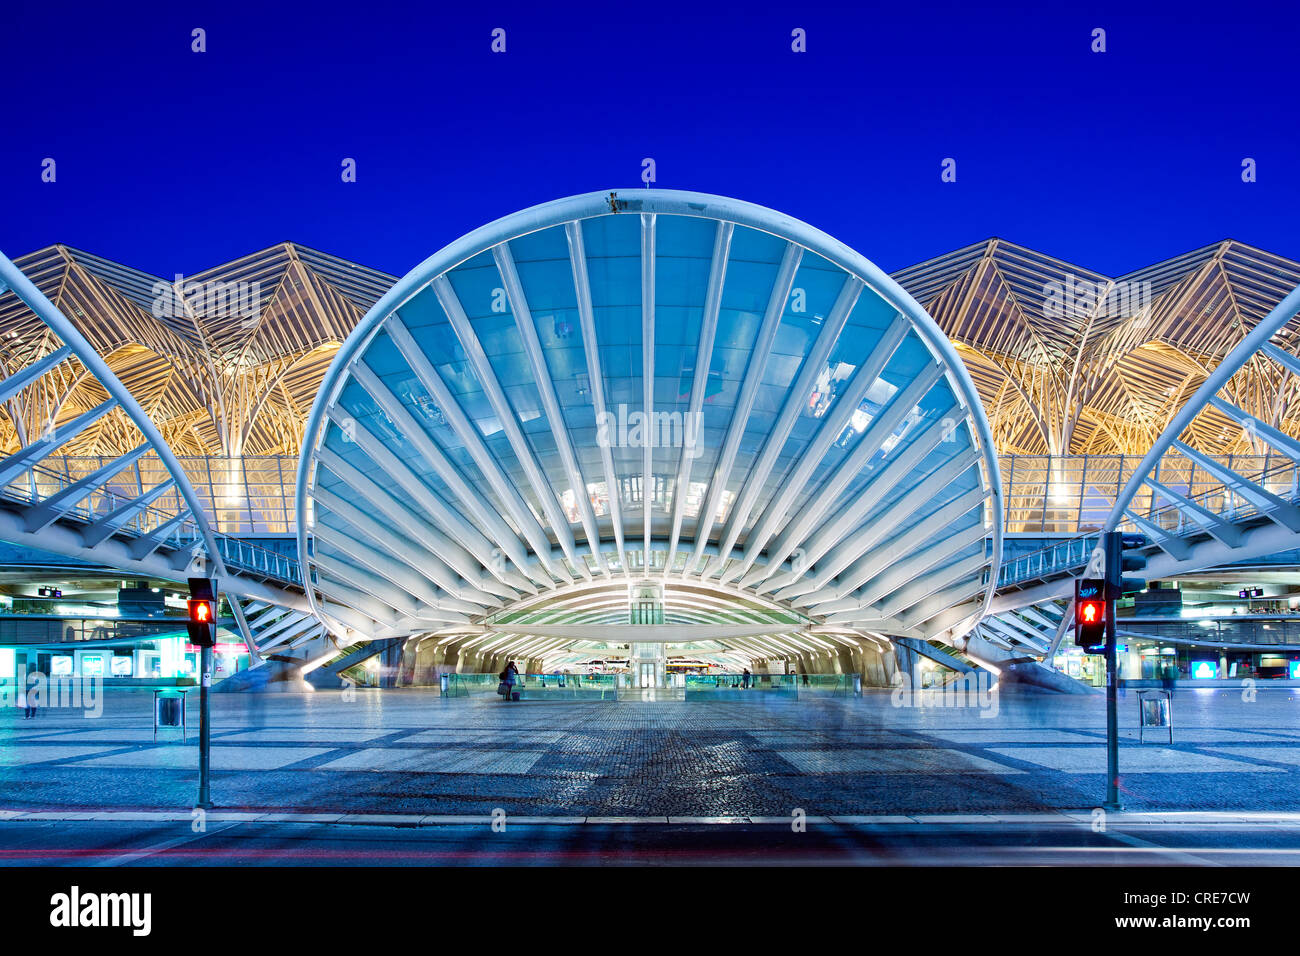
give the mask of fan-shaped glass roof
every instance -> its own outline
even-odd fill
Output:
[[[911,298],[868,261],[812,227],[760,207],[700,194],[644,190],[623,194],[593,193],[525,210],[465,236],[409,273],[368,313],[334,359],[309,422],[299,482],[299,525],[320,609],[347,608],[372,620],[371,633],[412,633],[472,623],[513,604],[580,585],[663,576],[790,607],[819,620],[887,633],[929,635],[969,626],[983,605],[1000,534],[994,452],[974,388],[946,336]]]

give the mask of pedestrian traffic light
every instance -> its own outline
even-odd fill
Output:
[[[213,626],[215,619],[215,602],[209,600],[192,598],[188,600],[189,620],[187,626],[189,641],[192,645],[200,647],[214,645]]]
[[[1075,642],[1078,647],[1091,648],[1105,644],[1106,618],[1108,603],[1106,597],[1106,582],[1101,579],[1078,579],[1075,583]]]
[[[215,645],[215,633],[217,604],[212,580],[205,578],[188,578],[191,596],[187,602],[188,612],[187,630],[190,644],[199,647],[210,647]]]
[[[1140,550],[1150,545],[1150,539],[1144,535],[1113,532],[1106,535],[1106,580],[1112,587],[1112,596],[1116,598],[1147,589],[1146,579],[1125,577],[1128,572],[1145,570],[1147,563],[1147,558]]]

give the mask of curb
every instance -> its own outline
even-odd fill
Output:
[[[207,822],[398,827],[492,826],[491,814],[416,814],[225,811],[208,810]],[[998,814],[839,815],[803,817],[807,825],[915,827],[1033,825],[1059,827],[1092,827],[1094,811],[1064,811],[1040,813]],[[790,826],[793,816],[564,816],[506,815],[506,824],[542,826],[732,826],[737,825]],[[1120,826],[1204,826],[1300,828],[1300,813],[1169,811],[1111,813],[1106,816],[1108,828]],[[194,811],[43,810],[39,811],[0,810],[0,822],[22,822],[191,823]]]

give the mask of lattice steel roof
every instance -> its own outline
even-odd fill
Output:
[[[297,453],[306,416],[325,370],[341,342],[365,312],[393,282],[395,278],[288,242],[196,275],[163,279],[60,244],[17,259],[16,263],[81,330],[152,417],[177,453],[228,456]],[[9,405],[0,430],[0,448],[14,450],[54,422],[62,422],[103,401],[102,390],[74,359],[61,364]],[[7,374],[58,347],[46,329],[15,295],[0,296],[0,360]],[[65,448],[68,455],[121,454],[126,433],[118,416],[110,416]]]
[[[1140,453],[1221,358],[1300,280],[1300,263],[1227,239],[1114,279],[1001,239],[990,239],[899,271],[893,277],[926,308],[957,346],[984,402],[1000,454]],[[176,308],[153,315],[163,287],[176,283],[58,244],[15,261],[97,346],[181,455],[297,454],[309,407],[335,351],[363,314],[396,281],[393,276],[292,243],[283,243],[184,279],[182,284],[256,284],[256,316],[192,305],[184,295],[169,299]],[[74,360],[56,368],[0,417],[0,450],[14,450],[49,424],[71,419],[104,397]],[[1239,406],[1291,435],[1300,436],[1300,405],[1293,385],[1266,362],[1253,362],[1233,379],[1228,391]],[[0,361],[9,372],[56,348],[42,324],[13,295],[0,296]],[[1079,309],[1068,315],[1051,315],[1049,288],[1069,278],[1104,288],[1132,288],[1131,309]],[[1190,444],[1211,454],[1260,452],[1229,419],[1209,409],[1192,426]],[[109,416],[70,446],[69,454],[119,454],[132,432],[117,416]],[[1287,328],[1277,339],[1300,353],[1300,328]]]
[[[1300,280],[1300,264],[1229,239],[1114,279],[999,239],[993,239],[897,272],[894,277],[922,303],[958,346],[983,399],[1001,453],[1095,454],[1143,452],[1212,369]],[[1236,405],[1292,435],[1300,434],[1300,411],[1294,382],[1263,360],[1252,363],[1231,380],[1227,392]],[[1260,452],[1251,438],[1225,416],[1208,409],[1191,426],[1190,444],[1213,454]],[[1294,322],[1277,337],[1294,352],[1300,345],[1300,328]]]

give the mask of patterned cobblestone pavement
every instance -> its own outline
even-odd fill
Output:
[[[1001,694],[995,709],[900,706],[884,691],[861,697],[778,701],[756,695],[742,702],[626,701],[501,703],[495,699],[445,700],[426,690],[358,691],[350,702],[341,695],[214,695],[213,796],[220,807],[258,810],[489,813],[496,808],[523,815],[787,816],[797,807],[811,814],[1007,812],[1094,807],[1101,799],[1104,767],[1104,706],[1101,698]],[[1262,688],[1252,701],[1233,689],[1180,690],[1174,702],[1174,743],[1138,742],[1136,697],[1121,701],[1123,795],[1130,809],[1300,809],[1300,691]],[[85,719],[80,711],[49,709],[32,721],[13,710],[0,711],[0,809],[85,808],[148,809],[190,806],[197,781],[196,740],[154,743],[148,693],[111,692],[98,719]],[[197,719],[196,701],[190,700],[191,729]]]

